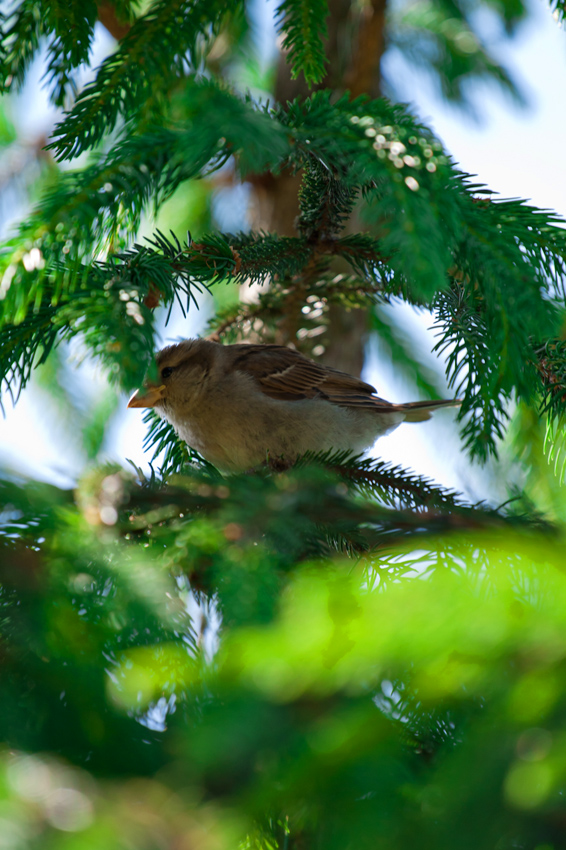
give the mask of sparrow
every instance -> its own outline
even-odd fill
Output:
[[[265,463],[268,459],[290,465],[304,452],[321,452],[332,449],[360,453],[371,447],[377,438],[390,432],[403,422],[421,422],[429,419],[434,409],[461,404],[458,400],[423,401],[400,404],[391,403],[377,396],[374,386],[348,374],[312,361],[293,349],[278,345],[250,344],[223,345],[203,338],[168,346],[156,355],[159,383],[148,383],[132,395],[128,408],[154,408],[158,415],[172,424],[179,437],[222,472],[244,472]]]

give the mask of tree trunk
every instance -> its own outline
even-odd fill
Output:
[[[385,44],[385,22],[386,0],[373,0],[360,10],[354,0],[329,0],[328,34],[326,48],[328,73],[318,88],[329,88],[340,94],[347,90],[355,97],[365,93],[374,98],[379,96],[381,83],[380,64]],[[252,215],[254,229],[264,229],[284,235],[295,235],[294,223],[299,212],[298,199],[300,175],[283,174],[276,177],[267,175],[254,181],[254,206]],[[330,305],[328,333],[325,342],[325,351],[321,359],[329,365],[359,376],[364,362],[364,350],[367,331],[367,310],[345,310],[341,305]],[[279,61],[275,90],[276,101],[284,103],[298,97],[307,97],[308,91],[303,76],[292,80],[286,58],[283,53]],[[346,230],[359,230],[355,213]],[[336,267],[337,273],[347,269]],[[280,342],[291,342],[290,338]]]

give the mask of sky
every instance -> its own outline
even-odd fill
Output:
[[[431,126],[460,167],[505,197],[527,197],[534,205],[566,214],[566,110],[563,103],[566,86],[566,32],[557,25],[545,3],[534,0],[532,18],[514,40],[500,47],[508,65],[513,68],[528,97],[529,106],[523,110],[489,87],[478,87],[473,96],[487,118],[479,125],[463,112],[449,108],[431,92],[421,74],[412,73],[394,56],[388,57],[385,70],[394,80],[401,95],[424,122]],[[5,406],[5,418],[0,418],[0,464],[66,487],[74,483],[83,463],[78,447],[68,435],[47,395],[32,389],[24,392],[14,409],[9,401]],[[486,479],[478,470],[471,467],[460,451],[453,425],[454,413],[448,410],[436,414],[432,421],[417,425],[404,425],[377,443],[373,454],[415,470],[477,498],[486,498]],[[145,431],[140,411],[126,409],[126,397],[121,400],[121,414],[113,421],[105,457],[123,463],[126,457],[143,467],[148,462],[142,447]],[[364,377],[376,386],[381,396],[397,402],[417,399],[415,389],[398,377],[384,350],[375,341],[370,348]],[[49,127],[54,117],[37,85],[39,70],[20,99],[16,119],[22,131],[32,137],[40,126]],[[418,341],[424,362],[438,369],[436,357],[430,353],[435,340],[427,329],[431,318],[403,307],[406,312],[406,328]],[[96,366],[87,365],[78,374],[93,394],[103,389],[105,379]],[[194,317],[190,332],[193,336],[205,327],[207,305]],[[169,327],[164,338],[173,339],[180,334],[188,336],[187,327]],[[101,31],[98,47],[102,56],[108,49],[108,36]],[[259,21],[258,37],[265,40],[266,32]],[[56,438],[57,432],[66,434],[64,442]],[[30,92],[34,91],[33,110],[30,106]]]

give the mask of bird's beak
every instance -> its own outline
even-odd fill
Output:
[[[130,399],[127,406],[129,408],[148,408],[155,407],[156,404],[163,399],[166,386],[162,385],[160,386],[151,386],[147,388],[136,390]]]

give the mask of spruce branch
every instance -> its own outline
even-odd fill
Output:
[[[361,188],[366,203],[362,210],[368,221],[379,233],[379,253],[406,284],[409,298],[417,303],[430,303],[435,292],[445,289],[448,284],[447,272],[454,264],[454,260],[467,249],[478,275],[488,273],[486,290],[493,289],[497,276],[505,268],[506,284],[504,298],[511,298],[512,287],[518,272],[526,282],[524,298],[536,290],[557,293],[563,284],[565,247],[564,233],[555,226],[560,220],[556,215],[530,207],[521,201],[477,202],[485,188],[471,183],[469,176],[458,172],[430,132],[407,114],[381,100],[369,102],[363,97],[350,102],[346,97],[331,105],[325,92],[318,92],[305,103],[293,102],[278,118],[294,130],[295,148],[291,158],[298,165],[306,165],[313,157],[331,173],[338,173],[345,186]],[[537,322],[552,312],[551,306],[540,299],[537,309]],[[489,238],[495,232],[499,233],[497,241]]]
[[[343,256],[351,264],[352,268],[364,278],[383,280],[383,273],[387,266],[388,258],[382,254],[380,241],[367,233],[359,233],[355,234],[348,234],[328,244],[320,243],[320,249]]]
[[[3,46],[0,64],[0,76],[3,91],[8,91],[16,84],[21,84],[43,41],[47,38],[47,67],[45,75],[52,88],[52,101],[61,107],[67,94],[75,90],[73,71],[87,61],[94,36],[94,26],[97,16],[97,6],[93,0],[63,2],[59,0],[48,2],[44,0],[24,0],[8,12],[1,27],[0,36]]]
[[[120,118],[127,120],[136,119],[141,108],[147,111],[155,108],[160,95],[152,87],[152,81],[159,78],[161,92],[183,77],[189,67],[197,69],[200,61],[199,54],[207,40],[216,32],[227,9],[239,8],[239,0],[230,0],[229,5],[219,0],[156,0],[145,14],[139,17],[121,41],[116,52],[105,59],[98,71],[96,78],[84,88],[65,120],[57,125],[54,132],[54,140],[48,147],[54,149],[59,160],[70,159],[99,143],[104,135],[112,131]]]
[[[553,14],[555,18],[559,23],[563,22],[566,16],[566,3],[562,0],[551,0],[550,4],[550,8],[553,9]]]
[[[153,409],[148,409],[143,417],[143,421],[148,427],[143,446],[145,450],[149,450],[153,452],[150,462],[150,467],[163,452],[163,457],[159,471],[160,478],[164,481],[173,475],[182,473],[188,466],[195,467],[213,477],[221,477],[214,467],[202,458],[199,454],[178,438],[172,425],[158,416]]]
[[[158,234],[159,252],[149,247],[136,245],[129,251],[113,255],[107,260],[82,269],[72,286],[61,292],[57,279],[43,275],[41,285],[29,275],[33,284],[27,311],[21,311],[21,289],[9,289],[4,299],[0,316],[2,343],[0,350],[0,379],[10,387],[19,380],[18,392],[29,379],[33,367],[44,361],[52,347],[79,334],[92,354],[101,358],[108,368],[111,377],[125,387],[140,386],[153,357],[153,312],[149,298],[159,292],[159,299],[168,306],[177,298],[183,310],[187,310],[191,301],[196,303],[194,291],[202,292],[204,286],[190,276],[190,261],[179,262],[179,245]]]
[[[352,485],[354,492],[358,492],[368,499],[376,499],[384,504],[398,509],[411,508],[418,510],[433,508],[456,509],[465,507],[465,502],[460,494],[437,485],[429,479],[418,475],[411,471],[384,461],[368,458],[348,452],[329,452],[315,454],[309,453],[299,458],[296,464],[297,468],[314,463],[319,464],[337,474],[345,481]]]
[[[310,243],[330,242],[342,230],[352,211],[356,198],[356,191],[347,186],[325,163],[318,161],[314,156],[306,159],[299,196],[300,214],[296,223],[297,231]]]
[[[189,117],[213,105],[227,119],[200,126],[191,118],[182,128],[160,129],[126,139],[82,175],[66,175],[22,229],[17,250],[5,254],[2,284],[4,323],[18,325],[42,305],[64,305],[67,298],[76,305],[54,321],[61,331],[67,327],[81,300],[73,296],[89,279],[93,254],[110,240],[118,240],[137,227],[142,209],[153,199],[158,205],[184,181],[214,169],[236,152],[244,169],[255,156],[259,166],[305,168],[299,239],[262,233],[209,235],[185,248],[155,244],[167,257],[165,276],[183,281],[187,298],[200,287],[220,282],[272,282],[273,296],[221,318],[217,335],[233,333],[238,327],[261,328],[265,317],[276,324],[282,341],[295,339],[314,352],[316,338],[326,332],[326,304],[339,300],[358,307],[383,294],[398,294],[413,303],[433,306],[443,330],[436,351],[449,350],[449,378],[465,394],[460,416],[471,416],[463,430],[469,449],[480,458],[495,450],[495,441],[504,431],[507,401],[513,392],[529,401],[541,390],[531,341],[557,338],[560,315],[556,301],[564,299],[566,239],[556,216],[517,201],[492,202],[489,193],[455,170],[436,139],[401,108],[362,98],[331,103],[326,92],[280,109],[256,108],[211,83],[188,83],[185,96]],[[144,290],[137,290],[144,308],[171,303],[178,286],[150,278],[146,267]],[[358,191],[374,232],[340,237],[341,229]],[[344,256],[357,274],[331,282],[327,268],[333,255]],[[321,301],[321,308],[310,307],[312,297]],[[28,365],[33,344],[24,351]],[[94,229],[98,239],[89,244]]]
[[[237,266],[233,271],[234,279],[240,282],[262,282],[268,277],[284,279],[300,273],[305,266],[309,263],[312,253],[304,238],[284,237],[274,234],[249,232],[249,234],[227,234],[225,238],[232,251],[237,253]]]
[[[326,19],[329,13],[327,0],[283,0],[277,8],[275,17],[279,19],[279,28],[283,36],[283,48],[288,51],[292,78],[296,79],[302,71],[307,85],[317,84],[323,79],[327,62],[324,49],[324,40],[327,34]]]
[[[0,409],[4,410],[2,392],[7,392],[13,404],[18,400],[19,394],[28,382],[34,368],[44,363],[50,352],[59,342],[59,330],[53,321],[56,311],[51,305],[43,305],[30,316],[17,324],[10,323],[2,325],[0,335]]]
[[[360,469],[360,476],[354,476],[353,458],[334,470],[326,469],[325,458],[305,457],[296,466],[283,473],[258,472],[255,476],[245,475],[219,479],[205,470],[184,467],[183,474],[174,476],[168,485],[156,479],[141,489],[129,479],[125,480],[114,508],[120,513],[120,526],[125,534],[133,521],[136,531],[154,527],[158,517],[161,530],[156,532],[161,539],[169,536],[180,518],[185,522],[196,515],[213,517],[222,527],[246,529],[241,536],[241,545],[247,546],[260,539],[277,557],[290,564],[297,557],[323,557],[337,550],[372,553],[408,544],[414,549],[435,546],[435,537],[455,532],[460,536],[469,534],[470,546],[478,546],[482,534],[498,533],[507,529],[529,534],[542,528],[551,533],[551,527],[517,517],[507,517],[498,511],[480,506],[467,506],[456,495],[405,472],[398,488],[393,480],[393,469],[380,464]],[[343,483],[350,481],[359,495],[361,478],[373,492],[388,492],[389,505],[353,498]],[[399,506],[412,501],[418,510]]]
[[[533,340],[555,339],[561,320],[560,301],[564,300],[565,271],[564,266],[565,246],[564,231],[556,226],[561,219],[551,213],[534,209],[520,201],[494,201],[479,199],[463,208],[466,230],[454,254],[455,265],[451,270],[452,288],[436,296],[434,308],[437,313],[441,338],[434,351],[448,351],[447,372],[450,383],[464,399],[458,418],[470,417],[464,426],[463,433],[472,455],[482,459],[496,452],[496,440],[502,437],[508,416],[507,407],[513,392],[528,403],[538,403],[538,396],[546,394],[537,367]]]
[[[553,339],[535,349],[536,358],[535,365],[541,380],[542,388],[542,397],[540,407],[541,414],[548,414],[551,419],[560,420],[566,411],[566,342],[561,339]]]
[[[544,437],[544,451],[549,464],[553,467],[554,474],[560,483],[563,484],[566,471],[566,433],[564,427],[564,417],[562,416],[548,417],[546,421],[546,429]]]
[[[91,0],[84,2],[67,2],[67,0],[54,0],[54,2],[43,3],[43,14],[47,16],[47,20],[53,22],[54,37],[48,48],[49,59],[45,75],[47,81],[52,86],[52,99],[55,105],[63,107],[68,96],[75,93],[77,88],[73,73],[81,65],[87,63],[94,38],[94,27],[97,17],[97,5]]]
[[[432,293],[446,285],[446,270],[450,264],[450,237],[449,222],[458,220],[459,195],[455,184],[451,183],[452,170],[439,142],[423,127],[406,113],[382,100],[372,101],[362,97],[350,102],[345,96],[332,105],[326,92],[313,94],[306,104],[293,103],[289,105],[285,120],[294,130],[296,142],[296,158],[314,157],[328,169],[336,171],[346,186],[360,188],[365,202],[362,209],[367,221],[380,229],[381,254],[387,256],[394,270],[402,274],[421,297],[430,297]]]
[[[231,276],[234,281],[261,280],[270,271],[283,275],[291,274],[302,266],[304,255],[300,240],[286,239],[264,235],[257,238],[247,235],[235,236],[211,235],[199,242],[183,247],[176,238],[170,239],[158,232],[151,241],[151,247],[135,245],[128,251],[118,253],[91,265],[76,264],[60,267],[53,259],[51,269],[38,249],[32,249],[13,270],[1,304],[0,322],[6,341],[0,350],[2,370],[0,378],[11,385],[17,376],[22,387],[29,379],[37,350],[42,349],[42,361],[59,340],[81,334],[92,353],[103,358],[115,376],[126,386],[136,386],[142,381],[153,350],[152,310],[159,304],[170,307],[176,298],[184,312],[192,302],[198,307],[196,296],[209,286]],[[108,346],[103,328],[113,342]]]
[[[263,112],[212,84],[204,82],[188,86],[184,96],[187,108],[197,116],[203,111],[223,115],[223,120],[188,122],[181,128],[149,127],[145,133],[124,138],[107,154],[99,156],[94,163],[82,171],[63,174],[45,194],[31,215],[20,226],[18,236],[8,244],[0,263],[7,275],[3,279],[1,293],[8,285],[27,292],[22,309],[35,298],[35,287],[31,286],[25,265],[35,264],[38,270],[58,277],[61,294],[74,283],[85,261],[125,246],[126,239],[137,232],[142,212],[150,206],[158,208],[183,182],[217,169],[232,155],[239,156],[243,166],[251,156],[262,169],[273,156],[277,159],[289,148],[282,129],[274,125]]]
[[[20,228],[20,239],[37,239],[42,233],[44,240],[54,241],[55,231],[62,232],[66,238],[61,240],[77,255],[93,255],[121,237],[136,233],[142,212],[152,203],[156,210],[183,182],[209,173],[225,164],[230,156],[237,156],[246,169],[252,160],[261,170],[278,161],[289,149],[282,129],[268,119],[262,111],[208,81],[187,82],[183,98],[189,116],[181,127],[148,126],[142,134],[131,133],[117,142],[109,153],[98,155],[93,164],[80,171],[62,174],[56,185],[45,194],[28,220]],[[223,117],[207,121],[202,118],[202,113]]]
[[[58,106],[64,106],[66,99],[76,93],[75,71],[82,65],[88,62],[94,39],[94,28],[97,18],[118,37],[115,5],[121,18],[128,18],[137,0],[119,0],[118,4],[98,3],[93,0],[23,0],[19,3],[9,4],[9,10],[0,16],[0,77],[3,92],[22,84],[30,65],[42,47],[46,49],[46,69],[44,78],[50,89],[51,100]],[[116,26],[110,27],[112,19]]]
[[[465,442],[473,457],[484,460],[491,454],[497,454],[496,440],[503,437],[505,425],[508,418],[507,408],[510,398],[510,386],[504,387],[500,381],[500,363],[499,352],[491,347],[492,339],[482,313],[469,306],[463,293],[457,289],[438,295],[435,306],[440,339],[433,350],[447,355],[446,370],[449,386],[454,387],[456,396],[463,400],[457,417],[465,422],[462,432]]]

